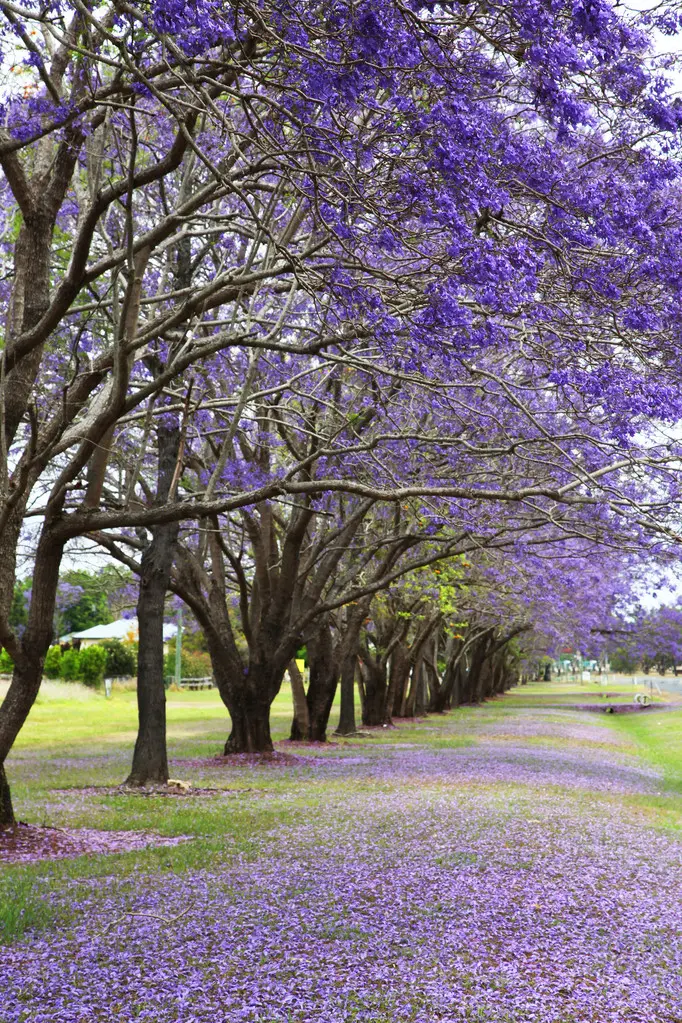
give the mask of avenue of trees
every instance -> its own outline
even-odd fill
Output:
[[[225,753],[271,750],[269,708],[290,669],[295,699],[293,736],[323,740],[336,687],[341,690],[341,733],[355,731],[353,688],[359,686],[365,725],[479,700],[510,685],[524,665],[559,642],[583,644],[623,610],[639,567],[676,557],[680,479],[680,105],[670,96],[665,57],[654,53],[648,34],[677,31],[674,8],[639,17],[603,0],[481,4],[346,0],[334,4],[157,0],[26,4],[0,0],[0,47],[5,78],[0,126],[0,289],[4,310],[0,372],[0,642],[13,663],[13,678],[0,710],[0,826],[15,820],[4,763],[36,699],[54,631],[64,553],[74,542],[94,545],[137,579],[139,732],[129,782],[167,781],[162,625],[168,592],[185,602],[203,632],[216,681],[232,722]],[[31,548],[30,598],[17,622],[16,589],[25,547]],[[292,662],[304,645],[311,680],[306,694]]]

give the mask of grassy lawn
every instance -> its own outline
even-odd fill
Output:
[[[627,736],[635,742],[640,755],[661,771],[669,787],[682,794],[682,706],[679,710],[657,712],[653,709],[642,714],[614,716],[613,725],[620,733]]]
[[[125,744],[136,738],[136,692],[115,688],[111,698],[107,700],[102,691],[88,689],[76,684],[48,682],[43,687],[29,718],[16,743],[16,751],[83,749]],[[197,734],[206,739],[224,740],[229,730],[229,716],[216,691],[174,692],[167,693],[167,711],[170,743]],[[276,700],[273,719],[277,728],[285,729],[286,698],[283,692]]]
[[[619,702],[630,702],[637,692],[649,694],[649,686],[642,680],[642,676],[637,676],[636,684],[631,676],[611,675],[606,683],[592,681],[583,683],[567,680],[560,680],[549,682],[533,682],[527,685],[519,686],[504,696],[505,702],[508,706],[536,706],[541,702],[547,704],[554,703],[577,704],[607,701],[617,696]],[[658,693],[655,689],[651,695],[652,702],[682,702],[682,697],[674,693],[666,692]]]
[[[542,1023],[536,974],[518,961],[518,950],[555,984],[551,998],[567,1000],[567,1015],[546,1017],[568,1023],[629,1019],[631,991],[615,989],[630,952],[612,960],[599,934],[623,926],[627,949],[651,948],[650,972],[661,986],[647,991],[650,1023],[679,1023],[670,1002],[668,923],[652,938],[647,920],[663,921],[667,910],[642,903],[628,922],[609,908],[612,893],[635,902],[665,897],[660,879],[653,891],[638,884],[643,872],[670,871],[682,824],[682,709],[607,716],[573,709],[586,700],[586,685],[527,685],[478,708],[467,708],[316,747],[295,746],[286,766],[211,765],[229,730],[228,716],[215,692],[167,693],[171,774],[216,792],[185,797],[82,790],[86,786],[116,786],[127,775],[135,733],[135,693],[116,690],[111,698],[73,686],[46,686],[7,766],[18,815],[33,824],[114,831],[146,831],[191,839],[174,846],[29,864],[0,866],[0,942],[10,943],[21,961],[24,936],[44,950],[43,972],[62,970],[50,943],[61,943],[59,957],[87,957],[86,949],[112,944],[111,918],[144,957],[161,937],[135,931],[144,919],[174,921],[173,951],[179,976],[190,967],[179,938],[193,947],[193,908],[202,906],[200,931],[211,932],[225,912],[237,914],[241,938],[220,967],[220,976],[248,976],[255,960],[241,960],[241,944],[275,973],[276,1001],[293,983],[285,968],[293,933],[304,943],[296,953],[309,988],[295,1014],[253,1007],[235,979],[234,1005],[220,1018],[268,1023],[307,1023],[314,1019],[407,1022],[450,1018],[427,978],[439,976],[471,1014],[452,1018],[493,1023]],[[563,991],[592,990],[592,976],[602,977],[605,995],[622,1015],[584,1015]],[[7,1023],[47,1018],[40,978],[36,980],[25,1011],[14,1007]],[[368,949],[385,948],[406,965],[389,987]],[[275,740],[288,736],[292,696],[284,689],[272,708]],[[191,959],[207,993],[219,989],[208,951]],[[350,966],[336,987],[316,994],[318,984],[348,953]],[[87,1020],[130,1019],[114,1000]],[[366,962],[372,994],[357,980],[356,957]],[[463,941],[442,962],[435,953],[453,941],[460,927]],[[210,1019],[196,1008],[158,1019]],[[560,980],[568,956],[577,981]],[[551,914],[531,923],[543,905],[557,905]],[[143,997],[139,1018],[156,1019]],[[549,965],[540,950],[558,943]],[[166,981],[149,979],[155,999]]]

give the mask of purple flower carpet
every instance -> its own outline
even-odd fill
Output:
[[[144,868],[120,874],[113,856],[109,877],[73,880],[55,898],[69,898],[75,910],[67,924],[26,936],[1,952],[0,1020],[11,1023],[323,1023],[682,1023],[682,845],[674,831],[651,825],[648,801],[675,800],[659,777],[590,714],[521,712],[480,726],[471,745],[447,745],[447,729],[438,728],[438,743],[367,741],[315,751],[307,765],[302,756],[284,777],[279,769],[243,797],[296,807],[294,817],[272,815],[250,854],[234,851],[227,837],[222,859],[176,873]],[[225,785],[244,782],[263,769],[242,764],[225,770]],[[216,813],[231,814],[236,801],[215,795]],[[215,785],[218,768],[205,773]]]

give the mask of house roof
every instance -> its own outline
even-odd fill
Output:
[[[105,625],[98,625],[85,630],[73,633],[60,637],[60,642],[65,643],[75,640],[119,640],[138,641],[138,623],[136,618],[129,619],[121,619]],[[174,638],[177,632],[177,626],[172,623],[164,623],[163,630],[164,641]]]

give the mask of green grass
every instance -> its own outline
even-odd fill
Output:
[[[581,704],[596,703],[613,699],[616,694],[620,702],[630,702],[638,691],[649,693],[648,685],[639,681],[635,686],[630,676],[610,676],[607,684],[593,681],[583,683],[572,681],[533,682],[516,688],[502,698],[507,706],[537,706],[541,704]],[[663,692],[662,694],[654,693],[652,697],[653,702],[680,702],[680,697],[673,693]]]
[[[666,783],[670,788],[682,793],[682,709],[671,711],[660,711],[650,710],[640,714],[614,716],[611,722],[612,726],[633,740],[642,756],[663,773]]]
[[[15,752],[49,750],[63,755],[72,747],[82,754],[89,751],[107,752],[108,748],[135,741],[137,720],[136,692],[115,689],[111,699],[106,699],[102,690],[89,690],[78,684],[44,683],[41,692],[15,745]],[[220,751],[229,732],[229,715],[216,690],[192,692],[169,690],[167,694],[167,712],[169,747],[177,747],[177,756],[207,755],[207,748],[214,744],[216,754]],[[292,715],[292,702],[288,686],[283,686],[272,707],[271,725],[274,740],[288,737]]]
[[[38,930],[53,923],[57,915],[45,897],[45,883],[49,878],[39,878],[34,870],[14,869],[0,875],[0,941],[15,940],[29,930]]]
[[[75,745],[81,750],[90,743],[93,747],[121,743],[135,737],[137,709],[135,692],[116,690],[108,701],[100,690],[92,691],[77,685],[53,685],[45,688],[36,702],[15,746],[16,751],[48,749],[61,751]],[[229,728],[229,720],[226,709],[215,691],[169,693],[167,709],[170,736],[180,738],[198,733],[215,735],[217,741],[224,739]]]
[[[166,836],[192,835],[194,840],[172,847],[20,865],[0,866],[0,941],[18,938],[24,931],[64,918],[64,907],[57,908],[44,899],[44,889],[59,890],[68,880],[144,870],[184,871],[220,864],[227,857],[248,857],[263,849],[265,836],[304,821],[310,811],[311,794],[302,790],[291,799],[292,772],[236,771],[228,776],[189,768],[173,771],[201,786],[228,788],[229,793],[212,798],[189,799],[99,794],[78,799],[78,787],[90,785],[119,785],[129,770],[137,722],[136,693],[117,689],[110,698],[76,684],[45,683],[9,759],[8,770],[17,816],[32,823],[51,826],[153,831]],[[220,752],[229,732],[229,716],[216,691],[167,692],[169,755],[180,758],[208,758]],[[272,726],[274,740],[287,738],[291,722],[291,694],[285,686],[273,705]],[[66,794],[54,790],[73,789],[73,800]]]

